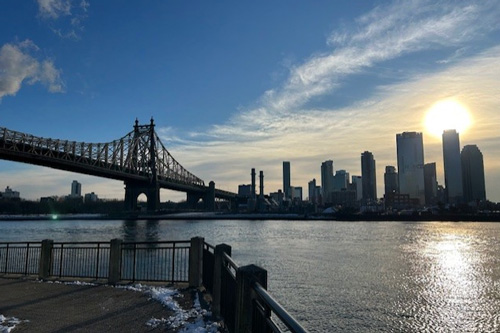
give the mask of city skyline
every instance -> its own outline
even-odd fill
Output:
[[[500,5],[495,1],[381,2],[374,6],[365,3],[354,6],[321,2],[316,5],[291,3],[284,12],[279,3],[227,4],[169,4],[153,2],[147,8],[138,2],[123,3],[51,0],[25,3],[10,1],[4,3],[0,23],[0,68],[0,96],[0,126],[39,136],[90,142],[109,142],[130,131],[136,116],[144,124],[153,115],[166,147],[183,166],[207,182],[214,179],[218,187],[236,192],[238,184],[247,182],[249,165],[266,172],[266,193],[282,188],[282,161],[291,161],[293,168],[291,185],[305,188],[311,179],[320,179],[319,164],[332,159],[336,167],[360,176],[359,154],[366,150],[372,152],[377,161],[377,193],[383,193],[384,166],[397,164],[395,133],[423,132],[425,162],[436,162],[438,183],[444,184],[441,140],[426,122],[426,115],[439,101],[456,100],[470,112],[471,125],[459,130],[461,146],[476,144],[484,156],[487,199],[500,202],[500,140],[497,129],[500,122],[500,39],[498,32]],[[11,186],[29,198],[66,193],[67,183],[77,179],[104,198],[123,199],[123,183],[0,160],[0,188]],[[181,199],[184,195],[166,192],[161,201]],[[444,122],[434,117],[434,123]]]

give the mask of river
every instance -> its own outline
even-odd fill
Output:
[[[182,240],[200,235],[213,245],[222,243],[231,244],[235,261],[241,265],[254,263],[268,270],[270,292],[311,332],[500,332],[500,223],[448,222],[359,222],[291,221],[203,220],[174,220],[140,221],[32,221],[0,222],[0,242],[53,240],[58,241],[107,241],[116,238],[133,241]]]

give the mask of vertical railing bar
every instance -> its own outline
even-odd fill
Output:
[[[28,272],[28,264],[29,256],[30,244],[31,243],[27,242],[26,253],[26,259],[25,264],[24,275],[27,275],[28,274],[27,270]]]
[[[60,252],[60,257],[59,274],[59,278],[63,277],[62,276],[63,257],[63,251],[64,243],[61,243]]]
[[[9,251],[9,243],[7,243],[6,246],[6,254],[5,263],[5,267],[4,271],[6,275],[7,272],[8,265]]]
[[[96,267],[96,273],[95,278],[97,281],[99,274],[99,267],[100,251],[100,243],[97,243],[97,250]]]
[[[175,247],[176,243],[174,241],[172,248],[172,264],[171,262],[172,268],[171,277],[171,281],[174,282],[175,265]]]
[[[133,272],[132,281],[135,282],[136,270],[136,257],[137,247],[137,243],[134,243],[133,261]]]

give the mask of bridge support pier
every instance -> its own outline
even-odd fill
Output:
[[[205,210],[213,212],[214,210],[215,212],[215,183],[212,181],[210,181],[208,189],[206,191],[203,196],[204,206],[205,204]]]
[[[154,185],[136,182],[125,182],[125,211],[136,211],[138,208],[138,196],[141,194],[145,194],[147,198],[147,211],[155,211],[159,209],[160,203],[160,191],[159,187]]]

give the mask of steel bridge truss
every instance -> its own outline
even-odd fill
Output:
[[[41,165],[50,166],[56,162],[69,166],[65,170],[72,171],[71,164],[79,170],[75,171],[121,180],[135,179],[140,181],[146,179],[157,184],[170,183],[205,188],[205,182],[187,170],[177,162],[164,146],[155,131],[153,119],[149,125],[139,125],[136,119],[134,130],[117,140],[106,143],[89,143],[55,139],[40,137],[3,128],[0,128],[0,150],[2,157],[8,155],[9,159]],[[81,171],[88,168],[88,172]]]

